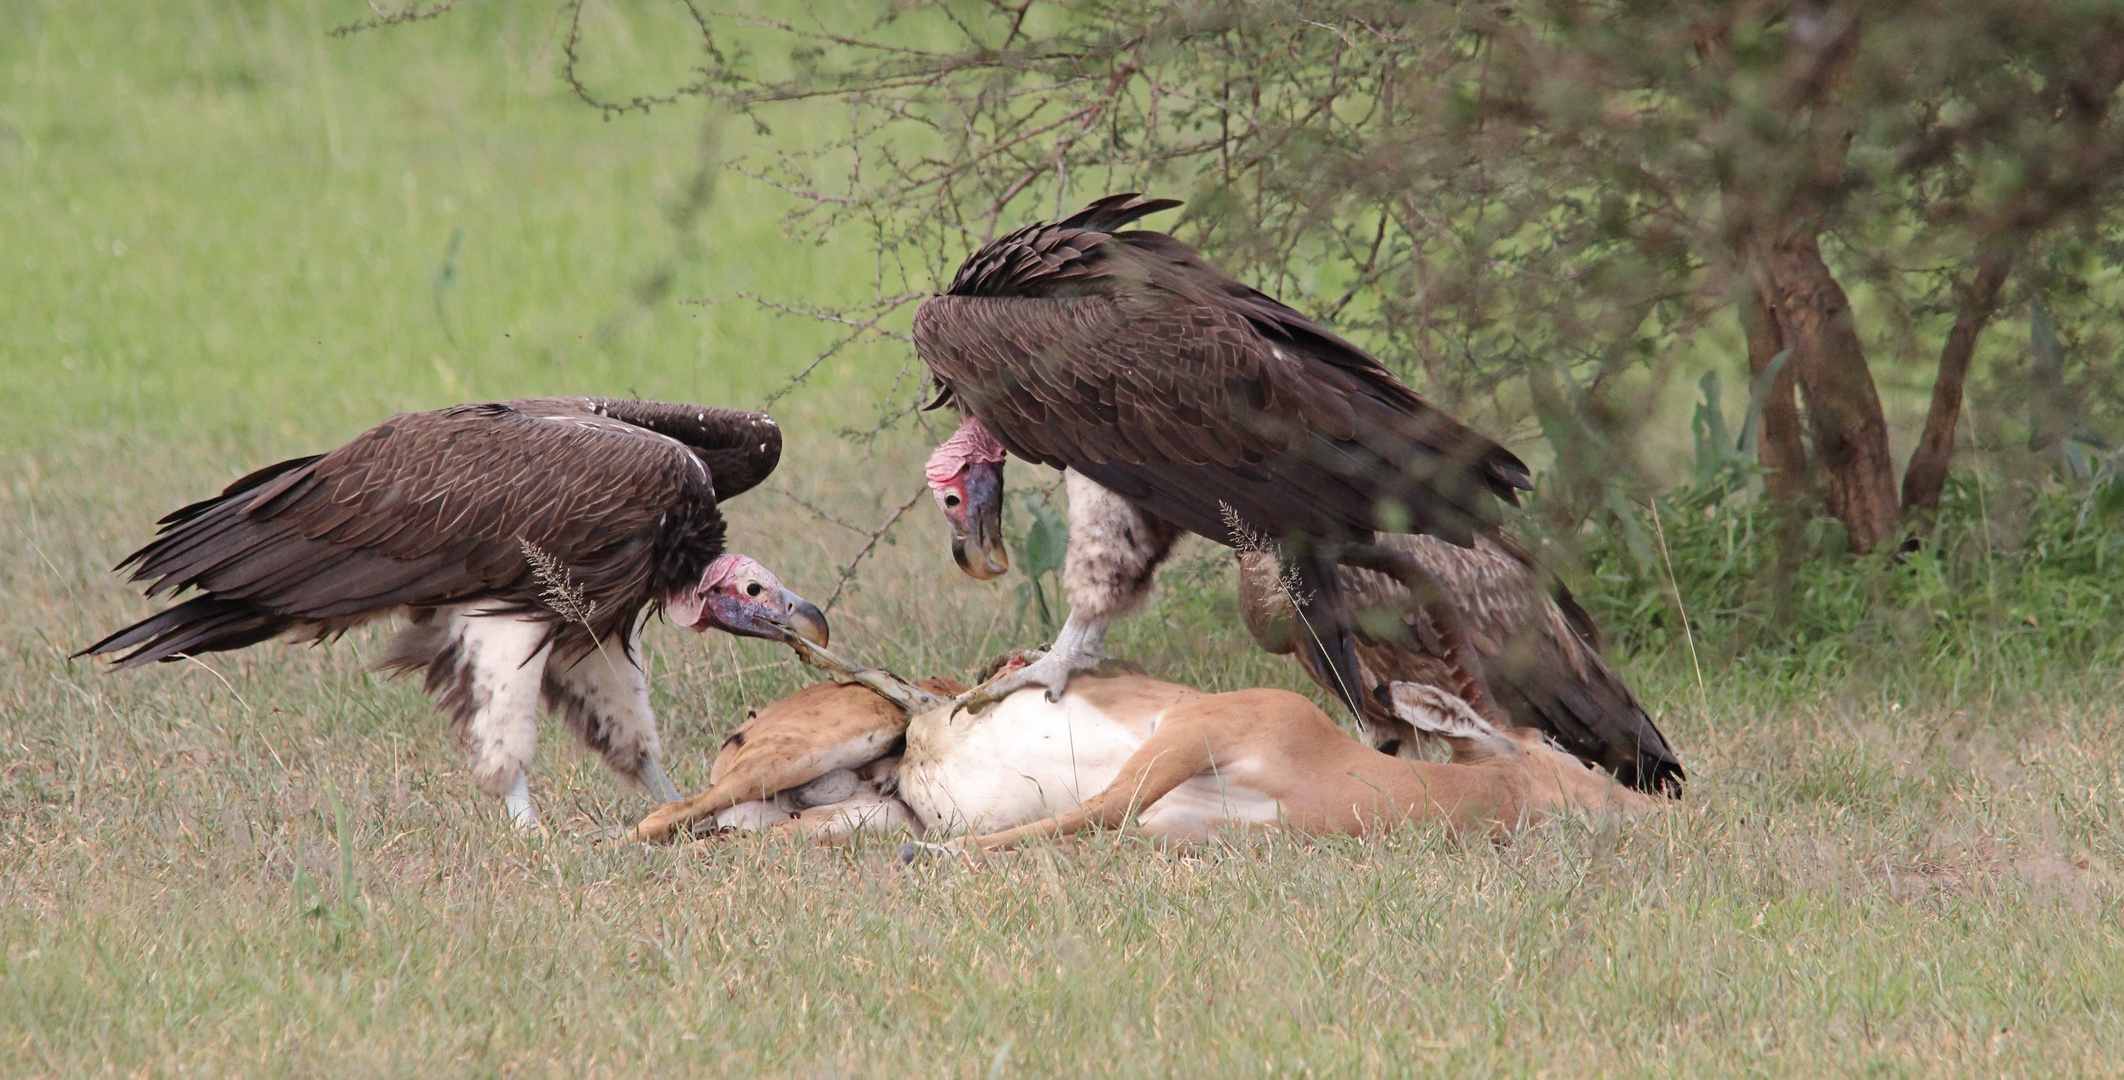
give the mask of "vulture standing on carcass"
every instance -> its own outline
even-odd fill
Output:
[[[199,594],[89,646],[81,655],[116,655],[117,669],[239,648],[277,637],[316,642],[395,611],[410,619],[379,666],[401,673],[425,670],[425,689],[461,739],[479,787],[501,797],[519,827],[537,826],[525,774],[537,744],[537,708],[542,702],[618,773],[667,803],[679,797],[659,764],[660,748],[640,646],[643,610],[657,604],[680,626],[779,640],[791,632],[823,644],[828,631],[823,615],[749,557],[727,553],[719,503],[759,484],[778,463],[783,436],[765,414],[676,404],[590,398],[547,398],[470,405],[393,417],[331,453],[280,462],[239,479],[220,494],[164,516],[157,538],[121,563],[152,597],[191,588]]]
[[[1386,534],[1378,542],[1408,552],[1441,587],[1444,601],[1456,614],[1471,654],[1464,661],[1504,715],[1492,719],[1543,731],[1581,760],[1610,769],[1620,782],[1639,790],[1674,797],[1680,794],[1685,772],[1665,739],[1618,674],[1602,659],[1598,629],[1561,583],[1550,579],[1523,548],[1504,535],[1482,535],[1467,549],[1426,536]],[[1341,591],[1356,608],[1390,615],[1392,624],[1369,618],[1360,627],[1357,651],[1364,702],[1359,718],[1376,747],[1391,754],[1410,745],[1416,733],[1394,715],[1391,688],[1398,681],[1457,691],[1458,675],[1445,658],[1437,626],[1401,583],[1371,570],[1339,568]],[[1310,652],[1299,648],[1301,634],[1284,571],[1273,551],[1240,551],[1239,603],[1243,619],[1255,641],[1270,652],[1296,655],[1314,682],[1335,693],[1334,673],[1321,669]]]
[[[986,703],[1027,685],[1044,685],[1055,698],[1071,676],[1097,663],[1107,625],[1145,599],[1156,568],[1184,529],[1237,548],[1269,541],[1284,549],[1295,573],[1299,612],[1314,630],[1301,644],[1352,710],[1361,710],[1354,610],[1344,600],[1337,564],[1374,566],[1421,577],[1404,553],[1374,544],[1375,533],[1414,531],[1466,546],[1492,527],[1499,504],[1529,486],[1526,466],[1506,450],[1430,404],[1363,351],[1274,299],[1232,280],[1171,235],[1124,227],[1178,202],[1114,194],[1059,222],[1029,226],[984,247],[962,265],[947,291],[922,303],[914,319],[914,343],[963,425],[929,460],[928,482],[952,526],[958,562],[976,577],[991,577],[1008,567],[1000,532],[1001,470],[1005,453],[1066,470],[1071,533],[1063,580],[1071,611],[1051,650],[1012,678],[985,687],[968,705]]]

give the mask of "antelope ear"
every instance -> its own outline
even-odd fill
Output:
[[[1479,715],[1459,697],[1423,684],[1394,681],[1389,690],[1393,713],[1420,732],[1438,735],[1451,740],[1468,740],[1502,749],[1496,742],[1502,737],[1495,727]]]
[[[704,599],[697,590],[689,589],[667,599],[665,607],[667,617],[676,625],[691,629],[697,629],[704,605]]]

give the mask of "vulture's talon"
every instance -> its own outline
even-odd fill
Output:
[[[1081,648],[1049,650],[1020,667],[999,674],[985,683],[959,696],[954,708],[954,717],[961,710],[976,714],[1019,691],[1033,687],[1044,687],[1046,700],[1051,703],[1062,701],[1072,677],[1093,671],[1108,658],[1098,649]]]
[[[957,696],[954,701],[950,719],[955,719],[962,712],[977,714],[994,704],[999,699],[993,695],[988,693],[985,687],[970,690]]]

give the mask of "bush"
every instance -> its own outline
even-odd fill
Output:
[[[1747,463],[1729,460],[1641,505],[1611,501],[1602,521],[1575,536],[1583,572],[1575,582],[1579,597],[1609,636],[1612,650],[1660,654],[1688,663],[1681,613],[1684,609],[1702,667],[1738,666],[1813,683],[1859,678],[1964,680],[2114,665],[2124,658],[2124,612],[2111,581],[2124,564],[2124,489],[2106,470],[2082,481],[2003,484],[1966,472],[1953,478],[1927,535],[1892,553],[1850,557],[1840,525],[1826,518],[1792,522],[1784,508],[1761,499]]]

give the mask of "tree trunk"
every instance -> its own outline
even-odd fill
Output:
[[[1941,352],[1929,410],[1921,439],[1906,468],[1902,491],[1905,510],[1937,510],[1954,450],[1954,441],[1963,400],[1963,388],[1977,338],[1993,313],[1995,301],[2011,269],[2011,259],[1996,256],[1983,259],[1973,280],[1961,289],[1956,321]]]
[[[1810,483],[1796,397],[1794,366],[1789,359],[1771,383],[1757,418],[1758,461],[1767,471],[1764,479],[1766,495],[1773,500],[1790,505],[1802,503],[1810,493]],[[1782,325],[1761,284],[1762,277],[1759,271],[1753,277],[1741,315],[1746,333],[1752,387],[1786,346]]]
[[[1789,356],[1779,373],[1771,382],[1757,415],[1758,461],[1765,469],[1765,493],[1774,512],[1775,557],[1766,586],[1773,601],[1772,616],[1767,626],[1751,625],[1744,630],[1742,640],[1752,640],[1761,633],[1782,634],[1791,626],[1796,611],[1793,584],[1801,559],[1801,541],[1805,520],[1810,515],[1814,487],[1803,440],[1793,365]],[[1747,336],[1752,388],[1787,345],[1781,323],[1767,291],[1763,268],[1752,264],[1748,292],[1741,311]],[[1742,259],[1752,258],[1743,250]]]
[[[1847,297],[1823,261],[1812,215],[1793,215],[1757,245],[1773,303],[1807,408],[1807,420],[1823,482],[1822,492],[1828,512],[1844,524],[1852,551],[1866,553],[1896,538],[1901,509],[1889,452],[1887,424]]]

